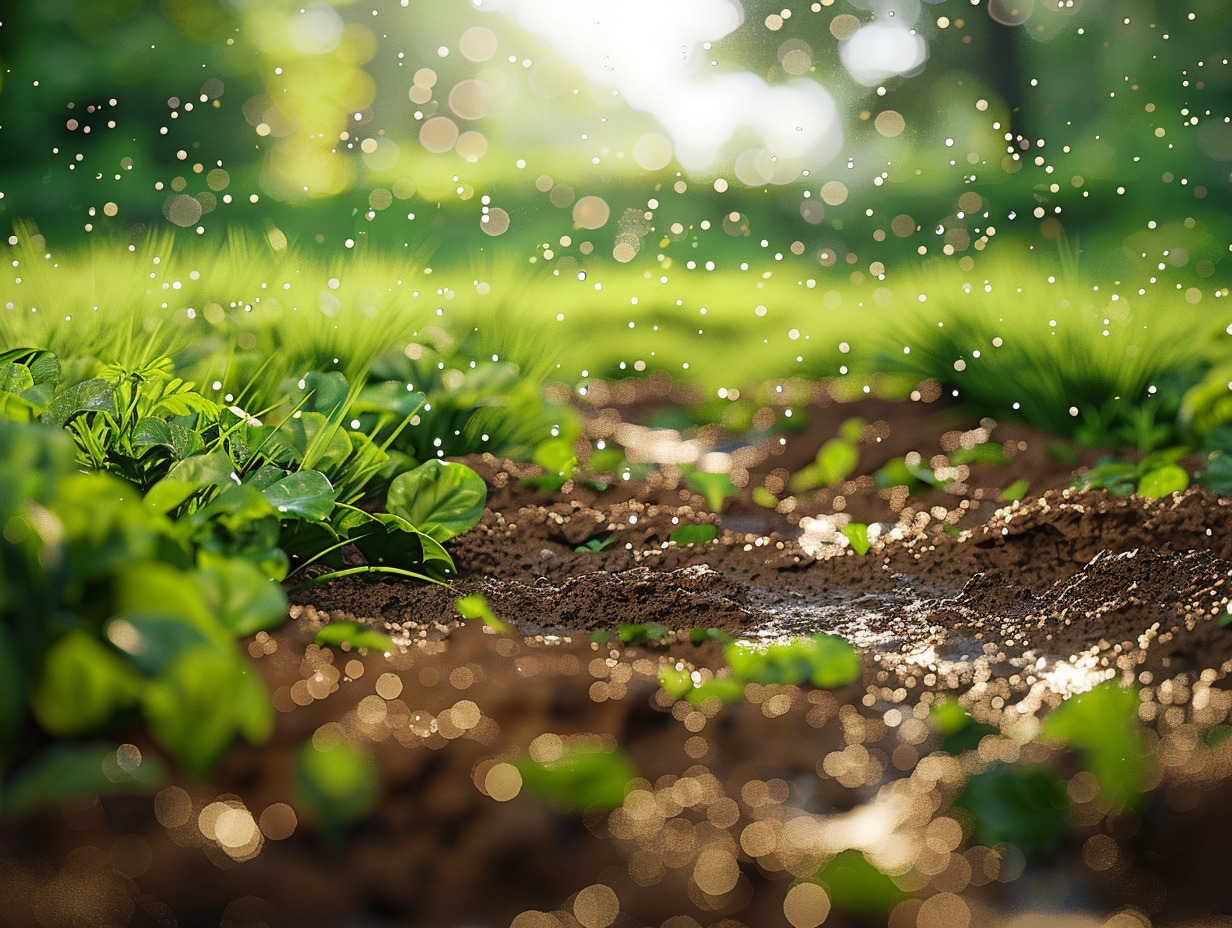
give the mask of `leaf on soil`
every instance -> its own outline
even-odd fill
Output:
[[[1065,741],[1080,751],[1085,768],[1098,780],[1102,799],[1111,811],[1119,811],[1136,806],[1147,780],[1149,761],[1141,723],[1138,714],[1139,699],[1136,691],[1109,681],[1090,690],[1070,697],[1049,715],[1041,725],[1039,739],[1045,741]]]
[[[508,626],[494,614],[483,595],[479,593],[474,593],[456,600],[455,608],[462,617],[469,620],[480,619],[490,628],[501,635],[509,631]]]
[[[718,531],[716,526],[712,524],[696,524],[680,526],[669,534],[670,541],[682,546],[694,544],[706,544],[712,541],[717,537]]]
[[[1043,768],[999,765],[971,778],[955,801],[955,806],[967,810],[974,818],[974,837],[976,842],[987,847],[1005,843],[1015,846],[1028,858],[1045,859],[1053,855],[1071,834],[1066,782]]]
[[[840,853],[819,870],[812,881],[824,884],[834,907],[844,912],[870,919],[884,919],[894,907],[909,896],[890,877],[878,869],[858,850],[849,849]]]
[[[846,537],[857,554],[862,556],[866,554],[871,547],[871,543],[868,538],[868,528],[866,524],[853,522],[845,525],[841,530],[842,534]]]
[[[348,643],[354,648],[362,648],[385,652],[393,652],[394,646],[389,636],[357,621],[351,620],[342,620],[327,624],[319,630],[314,640],[317,645],[336,647]]]
[[[410,471],[398,475],[391,483],[387,500],[388,511],[405,519],[417,529],[440,543],[472,529],[482,516],[487,494],[483,480],[470,468],[458,463],[431,460]]]
[[[524,789],[556,806],[583,812],[601,812],[616,808],[623,803],[628,784],[638,776],[637,771],[628,756],[617,748],[591,744],[580,739],[565,741],[559,756],[552,760],[539,761],[527,755],[514,759],[513,764],[521,775]]]

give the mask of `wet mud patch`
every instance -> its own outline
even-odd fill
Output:
[[[1199,489],[1156,501],[1063,489],[1069,475],[1032,467],[1035,437],[1026,446],[996,473],[1002,483],[1028,478],[1039,493],[1017,504],[1000,501],[992,476],[912,497],[852,477],[835,512],[833,492],[801,495],[796,505],[757,506],[747,488],[717,516],[672,468],[600,489],[580,481],[547,495],[521,482],[537,469],[490,458],[471,461],[489,484],[489,504],[479,528],[449,543],[461,575],[452,589],[394,580],[328,582],[296,592],[290,623],[246,642],[279,714],[271,742],[235,751],[207,784],[174,777],[143,794],[96,792],[0,826],[0,923],[19,925],[442,926],[729,928],[793,925],[892,926],[1065,924],[1083,928],[1214,925],[1232,902],[1212,838],[1231,828],[1232,630],[1224,628],[1232,563],[1232,506]],[[669,694],[664,680],[721,681],[731,666],[722,640],[688,634],[709,627],[758,647],[817,633],[841,634],[861,650],[855,680],[828,690],[799,681],[747,681],[734,701]],[[1049,709],[1110,679],[1134,686],[1129,712],[1101,717],[1097,741],[1079,744],[1040,734]],[[353,750],[363,793],[349,818],[332,819],[304,785],[304,756]],[[598,759],[590,774],[621,770],[616,797],[594,806],[544,775],[579,757]],[[352,617],[390,633],[390,653],[315,644],[322,625]],[[510,633],[459,620],[456,599],[480,592]],[[881,529],[867,555],[851,552],[840,528],[857,512]],[[670,537],[682,524],[715,524],[714,542],[681,546]],[[622,622],[663,627],[659,639],[628,645],[612,634]],[[843,868],[880,880],[871,899],[851,894]],[[125,732],[127,756],[158,758],[158,747]],[[990,819],[978,795],[1018,797]],[[1122,745],[1111,763],[1093,764],[1099,743]],[[771,451],[749,473],[770,478],[778,460]],[[1133,772],[1130,788],[1107,780],[1106,766]],[[975,430],[946,422],[947,435]]]

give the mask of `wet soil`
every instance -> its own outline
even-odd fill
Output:
[[[948,925],[1229,925],[1232,896],[1213,845],[1232,822],[1231,692],[1232,630],[1224,627],[1232,565],[1232,501],[1195,489],[1155,501],[1068,489],[1072,473],[1095,460],[1026,427],[981,421],[935,401],[839,403],[820,393],[802,410],[809,426],[787,436],[666,435],[636,427],[648,407],[637,393],[591,415],[594,437],[625,437],[629,456],[721,454],[742,488],[716,516],[671,460],[629,480],[581,469],[553,494],[526,484],[540,469],[489,457],[468,459],[490,487],[481,525],[449,544],[460,574],[452,589],[393,580],[328,582],[293,593],[292,622],[246,643],[268,683],[280,719],[272,743],[238,749],[209,783],[176,782],[152,796],[84,797],[0,829],[0,925],[418,925],[615,926]],[[721,645],[689,642],[698,627],[757,642],[824,632],[842,635],[861,649],[862,679],[835,690],[751,683],[735,705],[671,699],[658,685],[661,668],[722,674]],[[1141,798],[1114,808],[1076,751],[1034,737],[1041,716],[1064,699],[1109,679],[1136,688],[1147,762]],[[980,845],[971,817],[953,804],[971,777],[1007,766],[1048,768],[1064,781],[1070,830],[1053,855],[1032,860],[1010,845]],[[572,748],[623,752],[638,773],[620,807],[577,811],[524,785],[513,761],[526,756],[549,767]],[[366,812],[344,826],[319,819],[297,783],[294,761],[306,742],[326,749],[339,740],[374,756],[378,794]],[[862,910],[837,887],[798,888],[837,855],[855,850],[892,877],[903,895]],[[863,419],[857,468],[837,485],[789,495],[787,482],[852,417]],[[322,623],[355,617],[389,633],[397,646],[388,655],[312,644]],[[989,732],[960,751],[946,744],[929,710],[941,693],[954,698]],[[948,481],[936,487],[878,487],[874,472],[910,453]],[[457,617],[456,598],[477,591],[512,629],[504,634]],[[622,623],[656,623],[663,639],[633,647],[608,634]],[[877,537],[866,555],[855,554],[840,528],[850,520],[868,523]],[[693,523],[716,525],[714,542],[680,546],[670,534]],[[953,464],[961,449],[1000,445],[1001,462]],[[1024,479],[1031,489],[1019,503],[1002,500],[1002,490]]]

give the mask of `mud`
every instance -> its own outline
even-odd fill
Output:
[[[1232,567],[1232,505],[1200,489],[1155,501],[1067,489],[1073,471],[1097,455],[1058,464],[1048,438],[1023,427],[969,420],[937,404],[835,403],[817,396],[806,429],[790,439],[683,438],[728,450],[745,486],[716,516],[672,464],[628,481],[584,469],[552,495],[522,483],[538,469],[488,457],[468,460],[490,486],[481,526],[449,544],[460,574],[453,590],[395,580],[327,582],[295,592],[291,623],[246,643],[267,681],[280,718],[271,743],[238,749],[208,784],[178,780],[149,796],[85,796],[0,828],[0,925],[402,926],[630,927],[1071,925],[1075,928],[1227,925],[1232,898],[1215,846],[1232,822],[1232,691],[1232,629],[1223,627]],[[734,705],[670,699],[658,683],[663,667],[710,675],[724,666],[719,643],[691,644],[687,630],[711,627],[754,642],[830,631],[861,648],[862,680],[836,690],[750,684]],[[1136,688],[1146,754],[1143,793],[1119,808],[1106,802],[1078,751],[1033,737],[1040,716],[1064,699],[1111,678]],[[1008,844],[982,844],[957,799],[971,777],[1009,766],[1052,770],[1064,783],[1069,832],[1051,856],[1030,858]],[[638,773],[617,809],[577,811],[510,779],[516,758],[555,758],[569,744],[623,753]],[[341,738],[375,758],[375,795],[365,813],[340,827],[315,816],[295,773],[300,752]],[[1001,442],[1005,463],[966,466],[943,488],[878,488],[871,474],[889,459],[913,452],[935,467],[957,446]],[[858,468],[838,485],[788,497],[784,481],[853,415],[866,420]],[[827,889],[798,889],[838,854],[856,850],[892,877],[900,896],[863,910]],[[316,647],[316,630],[337,618],[357,618],[389,632],[397,646],[388,654]],[[945,694],[987,727],[962,749],[947,743],[929,710]],[[479,591],[512,632],[459,621],[456,599]],[[668,631],[661,642],[626,647],[609,634],[622,623],[656,623]],[[252,828],[247,846],[206,821],[220,801]],[[853,517],[881,530],[867,554],[854,553],[839,529]],[[715,524],[714,542],[681,546],[669,538],[682,524]],[[606,434],[638,414],[636,402],[593,417]],[[1003,502],[1000,491],[1020,479],[1032,486],[1023,502]],[[773,507],[753,501],[754,486],[777,494]],[[158,750],[128,733],[145,754]]]

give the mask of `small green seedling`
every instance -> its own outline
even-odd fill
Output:
[[[352,620],[342,620],[325,625],[318,631],[314,642],[319,645],[338,646],[349,643],[351,647],[386,652],[393,651],[393,643],[389,636],[359,622]]]
[[[1019,479],[1010,484],[1001,491],[1000,499],[1007,502],[1018,501],[1024,498],[1030,487],[1030,483],[1025,479]]]
[[[663,642],[667,640],[670,633],[664,626],[656,623],[621,623],[618,627],[618,635],[622,643],[626,645],[642,645],[648,642]]]
[[[696,544],[706,544],[715,540],[718,533],[717,526],[710,524],[683,525],[669,534],[669,540],[681,546]]]
[[[871,543],[868,537],[868,528],[867,524],[851,522],[844,526],[841,530],[842,534],[848,539],[852,548],[858,555],[863,556],[870,550]]]
[[[1111,496],[1124,497],[1134,493],[1151,498],[1158,498],[1186,489],[1190,483],[1188,472],[1177,463],[1187,450],[1178,447],[1150,453],[1136,464],[1120,459],[1106,458],[1089,470],[1075,477],[1071,485],[1081,489],[1106,490]]]
[[[455,607],[458,612],[463,618],[468,620],[481,619],[487,627],[500,634],[508,633],[508,625],[494,614],[483,595],[479,593],[473,593],[456,600]]]
[[[739,493],[739,489],[732,482],[729,475],[724,473],[707,473],[691,467],[685,467],[686,481],[688,488],[702,495],[709,509],[716,512],[721,510],[724,500],[728,497]]]
[[[615,540],[615,536],[610,536],[602,539],[598,538],[593,538],[576,547],[574,551],[583,552],[598,552],[603,550],[612,544]]]
[[[623,803],[629,783],[637,777],[637,771],[629,757],[617,748],[587,738],[567,739],[559,756],[552,760],[537,760],[528,755],[519,756],[512,762],[521,775],[524,788],[554,806],[579,812],[602,812],[616,808]]]

